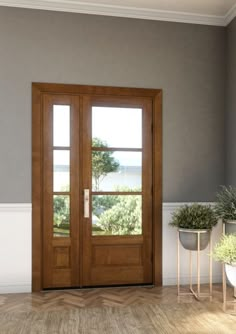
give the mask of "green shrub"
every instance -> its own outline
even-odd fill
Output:
[[[97,224],[106,234],[119,235],[133,235],[142,233],[141,228],[141,196],[129,195],[117,197],[117,203],[107,210],[100,214],[99,219]]]
[[[65,195],[67,196],[57,195],[59,196],[54,196],[53,205],[54,216],[53,218],[54,222],[54,226],[60,227],[61,225],[65,225],[69,226],[70,216],[70,211],[69,196]]]
[[[221,240],[215,246],[213,252],[213,258],[217,261],[218,261],[229,264],[236,264],[236,234],[228,234],[230,235],[226,235],[222,236]]]
[[[172,215],[172,219],[170,223],[170,225],[181,228],[192,229],[210,229],[217,224],[217,220],[213,209],[208,205],[209,206],[198,204],[194,204],[190,205],[185,205],[176,210]]]
[[[223,186],[222,185],[221,190],[218,194],[217,193],[216,200],[215,212],[217,217],[222,219],[226,221],[227,220],[236,220],[236,188],[235,188],[231,186],[227,187]]]

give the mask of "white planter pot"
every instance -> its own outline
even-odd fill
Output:
[[[233,287],[236,287],[236,264],[233,265],[225,264],[225,269],[226,275],[229,281]]]

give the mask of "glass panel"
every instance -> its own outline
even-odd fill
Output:
[[[142,205],[141,203],[142,199],[142,195],[92,195],[92,236],[105,235],[138,235],[142,234]]]
[[[109,147],[132,148],[142,148],[142,109],[138,108],[125,108],[103,107],[92,107],[92,130],[93,146],[101,146],[105,145]]]
[[[54,195],[53,198],[53,236],[56,237],[69,237],[70,235],[70,199],[69,195]]]
[[[142,185],[142,152],[125,152],[97,151],[92,151],[92,171],[93,191],[141,191]]]
[[[70,191],[70,151],[68,150],[54,150],[53,153],[53,191],[56,192],[61,192]]]
[[[53,146],[57,146],[68,147],[70,146],[70,106],[66,105],[54,105],[53,108]]]

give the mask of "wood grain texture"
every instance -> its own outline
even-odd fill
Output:
[[[42,156],[42,138],[41,133],[42,125],[41,94],[40,90],[37,86],[33,85],[32,88],[32,222],[33,220],[32,229],[32,287],[33,291],[40,291],[42,288]]]
[[[153,281],[155,285],[162,285],[162,91],[160,90],[153,99],[153,264],[154,268],[153,273]]]
[[[42,140],[43,150],[42,158],[43,174],[43,229],[43,238],[42,242],[43,246],[43,287],[46,288],[79,286],[76,279],[77,275],[77,268],[76,263],[72,265],[77,258],[77,251],[76,246],[73,245],[73,230],[70,228],[70,235],[65,238],[54,237],[53,232],[53,197],[55,194],[53,187],[53,106],[57,104],[67,105],[71,106],[70,114],[71,122],[73,121],[73,109],[74,104],[73,97],[60,95],[49,95],[45,94],[43,97],[43,126],[42,130],[43,136]],[[64,194],[71,199],[71,191],[68,191]],[[71,216],[71,210],[70,213],[70,227],[74,226]],[[62,148],[64,149],[71,150],[71,147]],[[71,188],[71,181],[70,183],[70,190]],[[56,253],[54,250],[56,247]]]
[[[47,83],[33,83],[33,86],[38,90],[43,93],[69,94],[74,95],[80,94],[97,95],[108,96],[106,95],[118,96],[151,97],[155,97],[162,90],[158,89],[141,88],[119,87],[98,86],[82,85],[65,84]]]
[[[70,175],[73,186],[70,191],[72,207],[77,209],[72,210],[71,220],[70,261],[67,261],[64,253],[62,260],[56,258],[61,267],[67,266],[66,262],[71,265],[71,274],[63,267],[62,274],[63,281],[69,280],[64,286],[100,285],[125,284],[123,278],[112,283],[109,279],[101,282],[98,273],[94,273],[98,280],[91,282],[91,259],[94,243],[91,239],[91,226],[83,219],[76,225],[78,218],[82,216],[83,209],[82,194],[78,189],[91,188],[91,179],[86,178],[91,162],[86,155],[82,159],[76,152],[83,152],[84,146],[86,146],[88,153],[91,148],[91,140],[84,143],[79,136],[79,128],[83,123],[83,137],[87,135],[91,138],[90,120],[88,116],[88,111],[91,106],[91,101],[95,102],[100,105],[106,105],[107,101],[117,106],[142,106],[145,111],[144,123],[145,135],[144,142],[146,158],[143,162],[144,170],[148,168],[153,157],[152,171],[146,172],[142,175],[146,185],[144,207],[151,209],[145,213],[142,243],[146,245],[142,255],[142,273],[138,267],[136,271],[138,279],[129,280],[125,283],[146,283],[153,282],[157,285],[162,284],[162,221],[161,217],[162,211],[162,176],[161,172],[162,160],[162,134],[161,130],[162,124],[162,91],[158,89],[150,89],[92,86],[53,84],[33,83],[33,121],[32,125],[33,137],[33,167],[32,178],[33,188],[32,192],[33,212],[33,233],[32,237],[33,249],[32,261],[33,265],[33,291],[39,291],[46,287],[57,287],[52,283],[54,274],[56,281],[60,280],[58,267],[54,273],[49,267],[53,262],[52,256],[45,256],[52,251],[52,247],[66,246],[67,240],[62,246],[59,240],[57,245],[51,237],[51,244],[46,242],[44,254],[47,269],[43,270],[43,240],[52,234],[51,225],[48,225],[48,229],[43,229],[43,207],[52,208],[52,186],[50,182],[52,175],[43,175],[43,161],[46,166],[45,170],[50,170],[48,163],[52,165],[52,152],[48,152],[48,156],[43,157],[43,151],[47,151],[48,145],[44,146],[47,141],[50,145],[50,133],[43,132],[42,126],[49,116],[43,114],[43,97],[45,105],[54,102],[71,105],[72,111],[71,124],[77,124],[71,138],[72,146],[71,165],[74,170],[83,163],[85,164],[85,173],[80,180],[77,175]],[[50,208],[44,217],[44,222],[53,216]],[[98,245],[106,240],[102,238],[96,239]],[[48,181],[47,186],[43,188],[43,179]],[[153,125],[148,120],[148,113],[153,120]],[[83,270],[80,270],[78,263],[83,263]],[[129,240],[125,237],[125,243],[130,244]],[[118,243],[120,239],[116,238],[114,243]],[[50,117],[46,123],[52,123]],[[54,147],[58,150],[64,149],[61,147]],[[139,236],[135,242],[139,245]],[[153,131],[153,141],[150,135]],[[43,285],[43,275],[46,283]],[[59,192],[54,194],[66,194]],[[126,275],[130,274],[128,269]],[[86,114],[82,111],[86,109]],[[121,273],[122,278],[125,273]]]
[[[151,161],[152,161],[152,99],[129,96],[130,97],[118,96],[95,96],[87,95],[83,97],[83,119],[84,123],[83,130],[83,141],[84,143],[83,152],[89,152],[89,154],[84,154],[84,172],[83,179],[84,183],[82,189],[92,189],[92,182],[91,173],[87,173],[92,170],[91,147],[92,129],[91,125],[92,121],[92,107],[99,105],[118,107],[129,107],[142,109],[142,191],[136,193],[142,195],[142,242],[140,245],[140,237],[135,235],[128,236],[92,237],[91,222],[86,218],[84,219],[83,238],[83,278],[82,286],[95,286],[131,284],[151,284],[153,280],[152,259],[152,174],[153,174]],[[121,192],[117,191],[103,192],[92,191],[91,195],[103,194],[118,195],[137,194],[133,192]],[[132,239],[136,244],[137,251],[135,260],[133,254],[130,253],[131,248],[125,243],[128,238]],[[136,265],[130,263],[128,258],[133,258],[133,263],[136,262]],[[119,132],[122,134],[122,127]],[[129,133],[132,135],[132,128]],[[110,239],[114,241],[112,245]],[[104,260],[102,263],[100,257]],[[99,251],[100,255],[96,256]]]
[[[28,294],[22,294],[0,295],[0,334],[39,334],[43,333],[72,334],[76,333],[91,334],[157,334],[232,334],[236,332],[236,318],[223,312],[221,303],[222,297],[221,286],[214,286],[214,291],[212,303],[207,298],[200,302],[189,296],[178,298],[176,287],[157,287],[153,288],[143,287],[98,289],[56,291]]]

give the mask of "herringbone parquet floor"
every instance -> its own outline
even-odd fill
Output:
[[[189,303],[196,302],[194,298],[190,296],[186,296],[177,298],[177,292],[176,287],[125,287],[123,288],[101,288],[76,290],[47,291],[38,293],[18,294],[12,294],[0,295],[0,311],[9,312],[15,312],[45,310],[56,311],[61,309],[65,310],[67,309],[91,307],[100,307],[104,306],[115,307],[123,307],[132,305],[155,304]],[[220,302],[222,298],[221,291],[221,286],[217,285],[214,288],[213,302]]]
[[[0,334],[236,334],[236,317],[223,312],[221,286],[214,286],[214,292],[212,300],[205,298],[199,302],[190,296],[178,297],[176,287],[137,287],[113,288],[55,291],[50,291],[38,293],[0,295]]]

